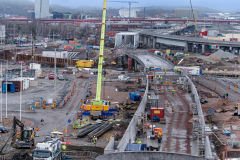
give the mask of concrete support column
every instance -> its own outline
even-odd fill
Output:
[[[143,45],[146,46],[147,44],[147,37],[145,35],[143,38]]]
[[[188,52],[188,42],[185,42],[185,46],[184,51],[187,52]]]
[[[151,48],[151,38],[149,36],[148,39],[147,47]]]
[[[157,48],[156,47],[156,37],[153,37],[153,49]]]
[[[134,61],[134,69],[136,72],[137,68],[137,61]]]
[[[194,44],[192,42],[191,51],[194,52]]]
[[[233,48],[232,49],[232,54],[236,55],[235,54],[235,50],[237,49]]]
[[[203,43],[202,48],[202,53],[205,53],[205,45]]]

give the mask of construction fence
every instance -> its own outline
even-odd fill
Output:
[[[32,57],[32,55],[27,55],[17,54],[15,60],[18,61],[23,61],[25,62],[34,60],[33,61],[35,62],[51,64],[54,64],[55,60],[55,58],[49,57],[36,56],[36,55],[33,56],[33,60]],[[78,60],[65,59],[61,58],[56,58],[56,64],[58,65],[60,64],[65,65],[68,61],[68,65],[72,65],[76,66],[75,65]],[[11,57],[7,55],[6,56],[7,52],[4,52],[3,59],[6,60],[12,61],[12,57]]]

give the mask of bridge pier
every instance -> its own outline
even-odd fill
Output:
[[[153,49],[156,49],[156,37],[153,37]]]
[[[185,42],[185,46],[184,51],[187,52],[188,52],[188,44],[189,46],[188,42]]]
[[[148,37],[147,46],[149,48],[151,48],[151,37]]]
[[[206,45],[202,44],[202,53],[205,53],[205,46]]]
[[[145,36],[143,36],[143,46],[146,46],[147,44],[147,37]]]

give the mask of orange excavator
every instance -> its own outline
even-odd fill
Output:
[[[165,53],[165,58],[167,58],[170,62],[171,60],[171,58],[166,54]]]

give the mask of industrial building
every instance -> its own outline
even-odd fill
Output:
[[[47,18],[51,17],[51,14],[49,12],[49,0],[35,0],[35,18],[38,19]]]
[[[195,15],[195,19],[198,19],[198,11],[197,9],[193,9],[193,12],[191,8],[176,8],[175,11],[175,17],[179,18],[188,19],[193,19],[193,18]],[[194,16],[193,15],[194,12]]]
[[[35,19],[35,11],[33,9],[29,9],[31,10],[28,10],[27,17],[27,19]]]

